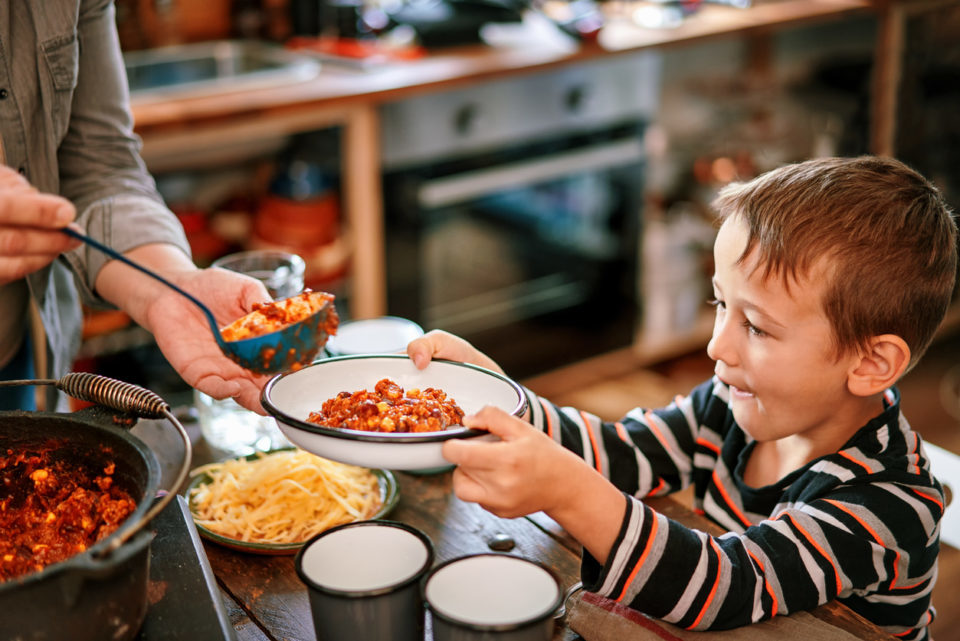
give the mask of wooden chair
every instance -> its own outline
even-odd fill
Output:
[[[923,442],[924,453],[930,461],[932,472],[945,488],[946,494],[946,503],[944,515],[941,521],[940,541],[960,550],[960,502],[957,498],[960,494],[960,456],[943,448],[928,442]]]

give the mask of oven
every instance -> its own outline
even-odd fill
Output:
[[[660,59],[654,52],[640,52],[389,103],[381,109],[386,232],[388,313],[414,320],[426,328],[440,328],[459,334],[496,360],[511,376],[526,377],[632,343],[639,309],[638,266],[644,167],[643,134],[658,101]]]

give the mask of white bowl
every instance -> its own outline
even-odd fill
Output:
[[[397,470],[419,470],[448,466],[449,462],[440,454],[443,442],[452,438],[493,438],[485,431],[460,427],[436,432],[418,433],[380,433],[326,427],[306,421],[309,414],[320,409],[324,401],[344,391],[371,390],[380,379],[389,378],[405,389],[434,387],[442,390],[469,415],[490,404],[516,416],[521,416],[526,408],[526,396],[517,383],[500,374],[477,366],[444,360],[434,360],[420,371],[406,355],[373,354],[337,357],[321,360],[299,370],[275,376],[264,387],[261,397],[263,408],[275,418],[281,431],[296,446],[320,456],[345,463],[367,467]]]

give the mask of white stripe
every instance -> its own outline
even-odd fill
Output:
[[[756,569],[759,585],[759,589],[765,592],[768,585],[777,603],[777,615],[786,614],[788,610],[785,605],[785,599],[782,588],[772,562],[763,548],[756,544],[756,542],[746,537],[741,537],[741,541],[748,552],[763,566],[762,575],[760,570]],[[754,605],[753,622],[758,621],[764,614],[759,597]]]
[[[606,449],[604,445],[600,428],[601,420],[593,414],[582,412],[581,418],[585,415],[588,420],[587,428],[592,432],[597,445],[596,451],[599,456],[599,472],[606,478],[610,479],[610,464]],[[592,442],[587,442],[584,447],[588,445],[592,448]]]
[[[745,529],[742,523],[734,516],[730,513],[725,505],[718,504],[714,499],[711,493],[708,492],[703,499],[703,508],[706,514],[720,525],[730,531],[735,533],[742,534]]]
[[[702,430],[702,426],[699,425],[695,415],[692,399],[688,395],[680,399],[682,403],[678,404],[675,399],[671,405],[677,407],[682,413],[686,419],[689,428],[691,440],[695,443],[699,434]],[[719,447],[721,441],[718,437],[716,444]],[[717,435],[710,430],[711,434]]]
[[[677,602],[673,610],[663,617],[667,622],[676,622],[682,619],[691,609],[691,605],[702,587],[707,577],[709,557],[713,555],[709,550],[709,535],[698,531],[691,531],[700,539],[701,545],[697,565],[680,598]]]
[[[659,433],[665,440],[664,447],[667,453],[680,475],[684,485],[688,484],[691,477],[692,467],[690,457],[685,455],[678,443],[674,434],[662,418],[650,411],[645,417],[651,420],[655,423]],[[644,421],[649,424],[651,421]]]
[[[625,530],[623,542],[620,547],[611,551],[614,555],[610,565],[610,570],[600,589],[602,594],[610,594],[619,580],[625,578],[624,574],[629,555],[635,545],[643,525],[643,506],[637,501],[631,501],[632,505],[630,511],[630,515]]]
[[[533,392],[524,386],[523,389],[526,397],[530,412],[530,423],[542,431],[546,431],[546,427],[543,418],[543,412],[539,397]]]
[[[849,453],[851,459],[858,464],[867,466],[875,473],[886,468],[882,461],[867,455],[858,448],[848,448],[842,451]],[[881,441],[889,440],[885,436],[881,436],[881,433],[886,432],[886,425],[877,431],[879,437]],[[861,476],[865,471],[857,473]]]
[[[864,542],[870,545],[872,551],[871,556],[873,567],[878,577],[877,581],[867,586],[871,591],[876,589],[889,578],[884,559],[887,548],[883,545],[878,544],[871,539],[863,538]],[[852,534],[851,530],[833,515],[808,505],[803,505],[800,510],[821,522],[834,526],[841,530]],[[843,505],[849,509],[864,521],[870,521],[867,517],[872,512],[856,510],[856,506],[845,503]],[[888,539],[881,534],[881,540],[894,540]]]
[[[729,387],[723,383],[716,377],[713,377],[713,383],[712,394],[728,405],[730,402]]]
[[[546,405],[545,412],[543,430],[545,433],[547,430],[547,421],[552,422],[554,428],[552,438],[555,442],[560,443],[562,442],[562,432],[560,418],[555,405],[549,403]]]
[[[585,425],[578,409],[570,407],[562,407],[559,411],[572,421],[578,427],[580,435],[581,446],[583,450],[583,458],[590,467],[594,467],[595,459],[588,432],[589,427]]]
[[[651,467],[648,460],[644,457],[640,449],[629,438],[629,432],[627,432],[628,436],[628,442],[631,446],[637,467],[637,491],[635,495],[638,499],[648,495],[653,488],[653,475]],[[619,430],[617,434],[619,438]],[[616,426],[613,427],[616,431]],[[625,425],[624,430],[626,431]]]
[[[922,593],[901,594],[881,593],[868,594],[863,596],[864,600],[873,603],[889,605],[907,605],[916,601],[921,594],[926,594],[932,592],[932,581]]]
[[[797,538],[790,525],[786,520],[768,521],[769,526],[780,533],[791,541],[800,556],[807,573],[811,581],[816,587],[818,594],[818,603],[824,603],[826,600],[825,577],[824,573],[804,544],[806,542]]]
[[[824,459],[814,465],[810,468],[810,472],[820,472],[832,476],[842,482],[846,482],[863,474],[863,470],[852,470],[844,466],[841,466],[831,461]]]
[[[632,582],[626,586],[623,602],[630,603],[650,579],[652,573],[659,565],[666,547],[669,526],[667,517],[652,510],[654,517],[657,521],[657,530],[653,541],[649,542],[650,549],[648,555],[634,577]],[[639,543],[639,538],[643,524],[643,508],[637,500],[634,509],[637,514],[635,526],[632,521],[621,546],[616,552],[614,563],[610,566],[617,565],[620,569],[618,573],[613,572],[603,586],[607,591],[612,590],[615,582],[621,579],[626,580],[627,576],[634,570],[635,566],[627,565],[633,552],[642,549]]]
[[[873,484],[875,487],[882,488],[906,503],[912,508],[920,520],[923,527],[926,532],[932,532],[937,526],[926,504],[918,498],[912,494],[903,490],[901,486],[892,483],[885,482]],[[944,499],[943,495],[936,496],[942,503]],[[922,488],[928,492],[933,493],[932,488]]]

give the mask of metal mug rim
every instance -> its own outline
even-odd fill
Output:
[[[502,632],[515,631],[539,625],[548,620],[555,620],[558,609],[563,605],[566,593],[563,588],[561,580],[555,571],[539,561],[516,555],[502,552],[483,552],[464,555],[450,559],[439,564],[428,572],[420,583],[421,595],[425,608],[430,614],[448,624],[460,628],[478,632]],[[427,596],[427,586],[429,582],[438,572],[455,563],[478,557],[493,557],[508,558],[533,565],[546,572],[554,582],[557,588],[557,595],[551,607],[536,617],[513,623],[493,624],[479,624],[456,619],[437,610],[430,602]]]
[[[307,540],[296,554],[294,562],[296,572],[301,581],[309,588],[327,596],[352,599],[376,597],[390,594],[401,591],[411,585],[419,582],[426,574],[433,564],[435,553],[433,544],[429,536],[417,528],[401,522],[384,519],[373,519],[342,524],[319,533]],[[358,590],[342,590],[321,585],[307,575],[303,568],[303,558],[309,549],[317,540],[343,530],[358,527],[373,527],[388,527],[404,530],[418,538],[424,545],[427,555],[422,566],[408,578],[393,584],[379,588]]]

